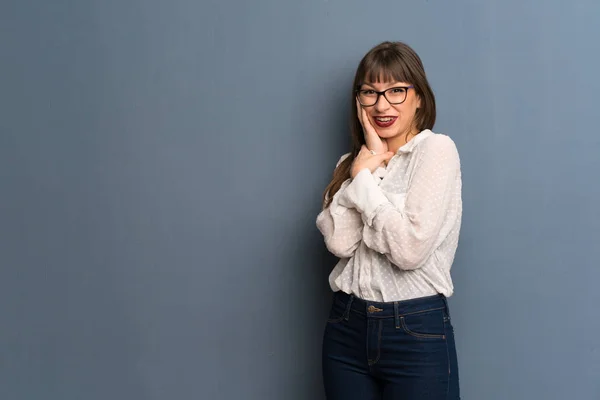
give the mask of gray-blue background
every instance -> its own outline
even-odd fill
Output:
[[[3,0],[0,9],[0,398],[8,400],[205,399],[321,399],[320,342],[329,296],[326,278],[335,260],[327,254],[314,224],[322,191],[340,154],[347,150],[348,91],[357,61],[372,46],[386,39],[407,41],[421,54],[439,103],[437,130],[454,137],[462,157],[464,181],[464,219],[460,247],[453,272],[457,291],[451,302],[459,352],[464,400],[600,399],[599,311],[600,203],[598,108],[600,89],[600,4],[596,1],[368,1],[122,0]]]

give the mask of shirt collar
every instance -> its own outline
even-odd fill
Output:
[[[398,153],[408,153],[412,152],[417,145],[422,141],[433,134],[432,130],[426,129],[425,129],[415,136],[404,145],[399,148],[397,152]]]

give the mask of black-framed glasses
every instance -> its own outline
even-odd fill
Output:
[[[414,84],[410,86],[398,86],[386,89],[385,91],[376,91],[372,89],[356,89],[356,96],[361,105],[367,107],[374,106],[378,101],[380,96],[383,95],[389,103],[395,105],[403,103],[407,97],[408,89],[414,88]]]

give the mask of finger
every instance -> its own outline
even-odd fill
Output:
[[[394,154],[390,152],[386,152],[384,153],[372,156],[365,157],[364,161],[361,162],[365,163],[363,164],[368,166],[371,171],[373,171],[379,166],[389,161],[393,155]]]
[[[379,155],[373,156],[375,157],[379,157],[377,158],[381,160],[381,162],[386,161],[387,161],[393,157],[394,153],[389,151],[386,152]]]
[[[357,153],[357,158],[362,157],[369,153],[369,149],[363,144],[360,149],[358,155]]]
[[[363,122],[362,113],[364,110],[361,105],[357,98],[355,100],[356,106],[358,119],[362,126]]]
[[[378,137],[377,133],[370,121],[367,114],[365,109],[363,107],[362,112],[362,124],[367,134],[376,135]]]
[[[368,117],[366,111],[363,107],[360,108],[361,120],[363,121],[363,125],[365,125],[365,123],[369,124]]]

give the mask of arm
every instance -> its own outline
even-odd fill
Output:
[[[437,135],[429,138],[422,143],[419,153],[416,168],[407,192],[404,206],[396,206],[390,202],[368,169],[364,169],[357,174],[352,182],[343,193],[342,203],[355,206],[361,213],[364,222],[363,239],[366,246],[387,256],[390,261],[401,269],[409,270],[419,268],[431,255],[440,242],[440,236],[445,237],[447,233],[440,233],[448,211],[455,207],[460,199],[460,175],[460,161],[454,142],[447,136]]]
[[[334,196],[329,206],[323,210],[317,217],[316,223],[319,230],[323,235],[326,247],[331,253],[340,258],[348,258],[352,256],[360,243],[362,239],[363,223],[361,215],[356,209],[342,206],[339,202],[340,198],[350,183],[350,178],[342,184],[338,191]],[[338,160],[338,166],[347,155]]]

